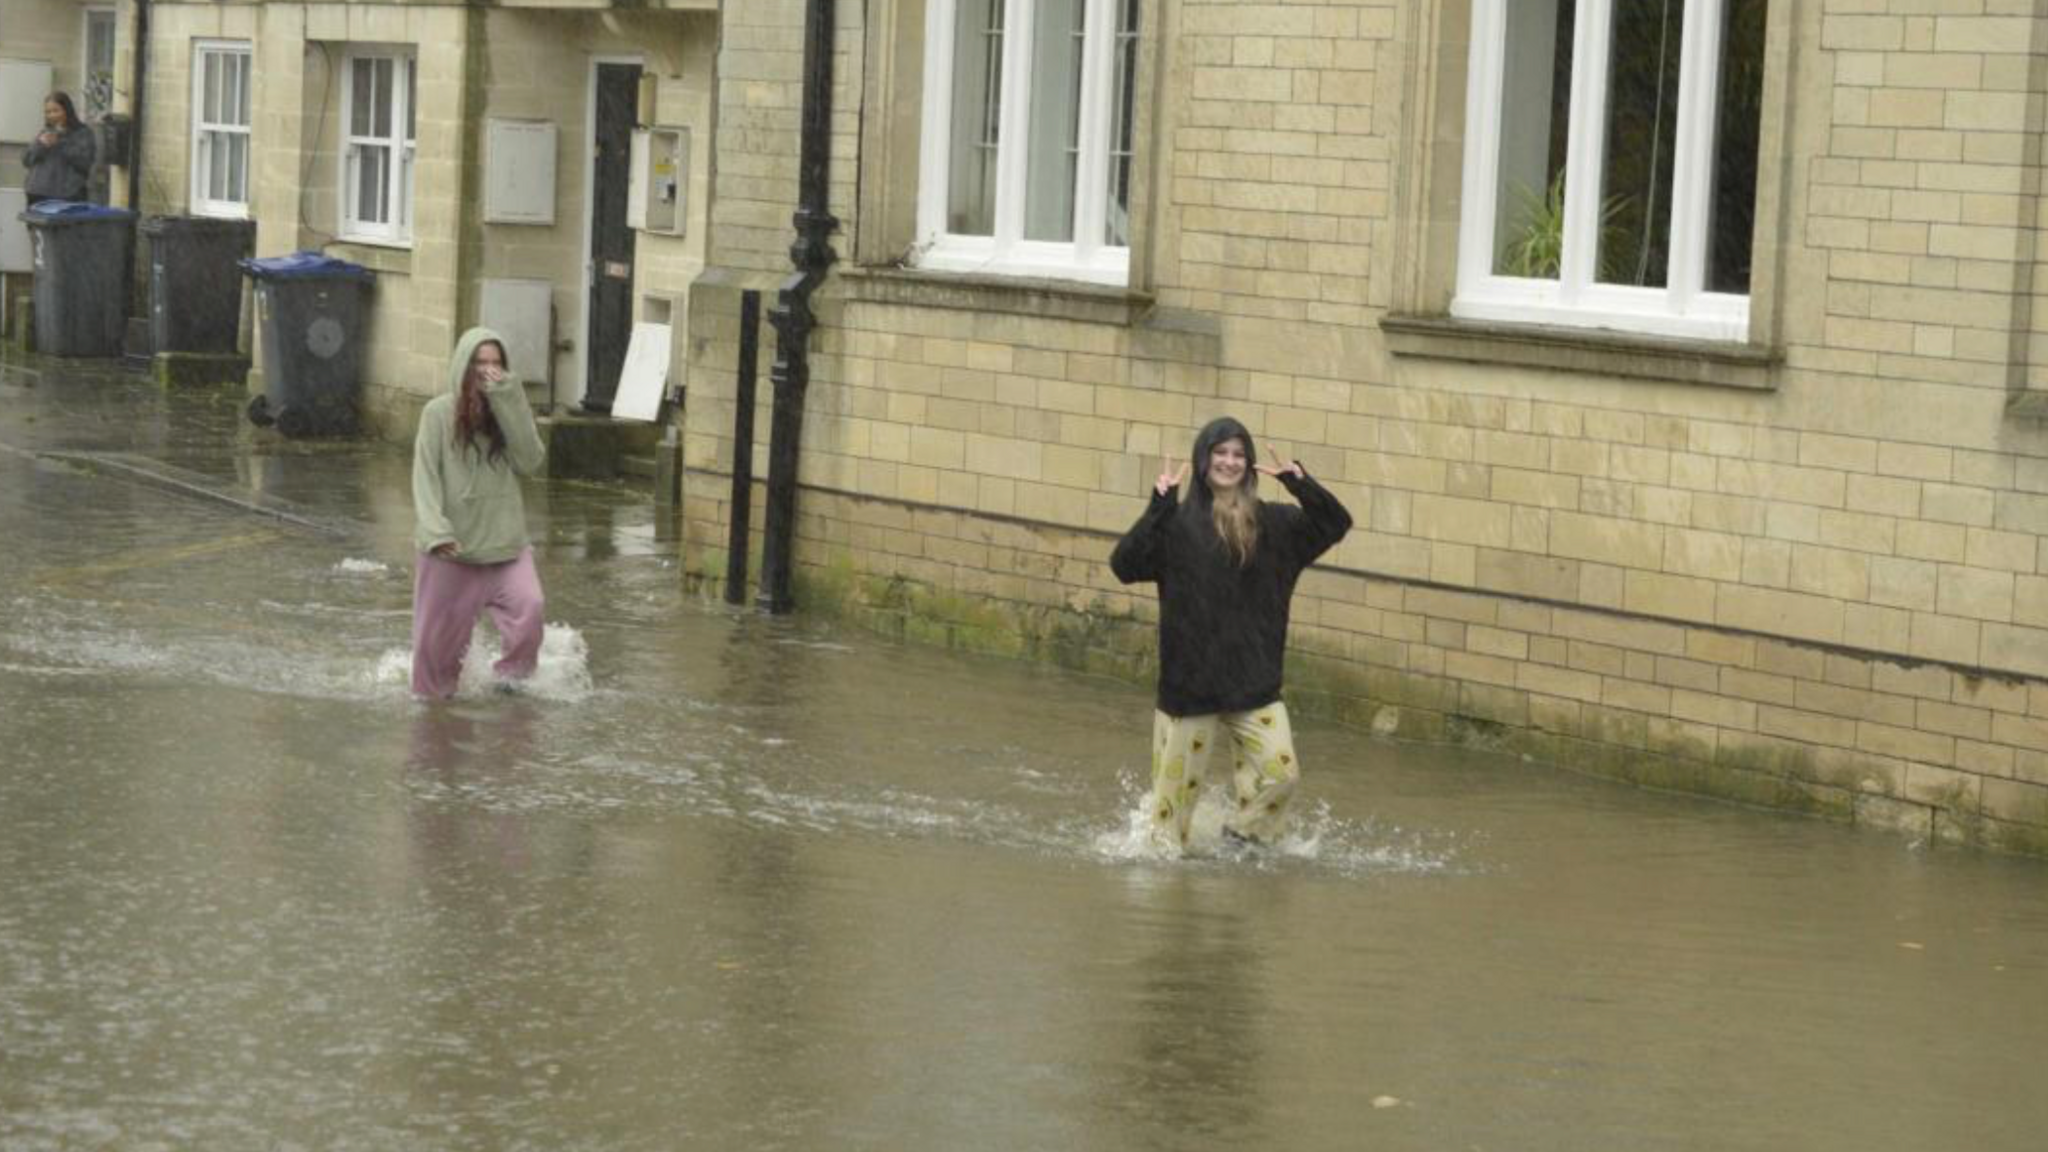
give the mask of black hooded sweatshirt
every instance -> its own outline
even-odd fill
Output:
[[[1301,506],[1258,502],[1259,534],[1251,561],[1240,568],[1215,529],[1206,470],[1212,448],[1233,437],[1244,442],[1247,460],[1246,485],[1254,485],[1256,457],[1251,436],[1239,422],[1226,417],[1206,425],[1194,443],[1189,500],[1179,504],[1173,491],[1155,493],[1146,511],[1117,545],[1111,558],[1112,571],[1124,584],[1157,581],[1160,607],[1158,709],[1175,717],[1246,711],[1280,700],[1290,599],[1301,570],[1342,539],[1353,520],[1338,499],[1312,479],[1284,473],[1279,478]]]

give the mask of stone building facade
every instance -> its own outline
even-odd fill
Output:
[[[1152,594],[1113,581],[1107,551],[1204,420],[1227,411],[1253,427],[1268,455],[1298,458],[1348,503],[1360,526],[1302,585],[1289,698],[1397,737],[1469,739],[1619,778],[1993,845],[2048,850],[2048,316],[2037,291],[2047,21],[2020,0],[1699,0],[1683,6],[1504,0],[838,0],[834,33],[830,200],[841,258],[817,298],[795,551],[802,603],[916,638],[1142,677],[1151,658]],[[549,381],[569,404],[586,392],[595,71],[608,60],[644,69],[633,122],[689,130],[684,227],[637,233],[620,269],[634,320],[671,323],[683,405],[684,567],[708,586],[725,573],[740,291],[773,292],[787,275],[796,193],[805,0],[150,3],[142,210],[227,212],[209,166],[245,147],[243,203],[264,254],[316,247],[376,270],[366,385],[380,429],[400,439],[493,280],[550,284]],[[494,121],[553,126],[552,216],[507,222],[487,211]],[[348,228],[366,154],[407,163],[404,236]],[[343,135],[356,77],[395,89],[407,76],[410,137]],[[208,118],[203,76],[247,57],[247,123]],[[767,449],[764,385],[754,455]]]
[[[563,0],[506,0],[494,4],[153,0],[150,6],[140,211],[253,219],[259,256],[312,249],[365,266],[374,272],[363,381],[366,412],[384,436],[408,439],[419,406],[444,386],[445,358],[460,330],[486,319],[491,284],[541,285],[551,306],[540,325],[522,326],[525,375],[538,404],[571,410],[589,391],[587,310],[594,268],[588,248],[597,189],[592,166],[595,68],[626,64],[640,74],[628,112],[634,125],[667,127],[687,134],[681,221],[669,229],[636,233],[628,259],[612,262],[631,320],[668,321],[685,310],[689,289],[704,266],[714,57],[717,40],[716,0],[673,0],[618,6]],[[510,171],[492,166],[500,140],[523,148]],[[123,0],[122,29],[133,44],[135,0]],[[508,182],[522,185],[514,207],[499,203]],[[252,387],[260,390],[264,367],[258,354]]]
[[[2048,321],[2036,291],[2046,21],[2018,0],[1728,0],[1681,28],[1601,5],[1397,0],[874,1],[837,6],[831,189],[842,259],[818,300],[796,554],[806,600],[921,638],[1140,675],[1150,657],[1151,593],[1114,582],[1107,552],[1204,419],[1230,412],[1261,434],[1265,453],[1300,459],[1352,507],[1360,526],[1305,582],[1297,599],[1290,697],[1399,736],[1470,738],[1623,779],[1905,828],[1927,836],[2041,850],[2048,846]],[[738,289],[772,287],[787,265],[800,100],[802,0],[748,0],[721,13],[711,241],[688,318],[686,564],[706,582],[724,573]],[[1068,116],[988,77],[1046,71],[1037,51],[1074,36],[1082,166],[1106,149],[1121,274],[1077,231],[1060,252],[1030,243],[1046,193],[1035,121]],[[1563,252],[1542,258],[1544,209],[1562,219]],[[1647,36],[1683,65],[1644,77]],[[1100,228],[1100,200],[1075,218]]]

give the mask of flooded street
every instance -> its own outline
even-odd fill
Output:
[[[1881,834],[1635,790],[1484,754],[1395,744],[1303,717],[1304,804],[1297,836],[1273,853],[1156,860],[1131,833],[1151,731],[1147,689],[1035,666],[898,645],[811,619],[770,620],[686,595],[649,500],[628,488],[558,482],[528,492],[552,633],[532,692],[418,705],[406,693],[411,525],[404,454],[371,445],[290,445],[237,430],[233,400],[49,368],[0,365],[0,997],[0,1149],[1557,1149],[2037,1149],[2048,1124],[2039,1071],[2048,1036],[2048,864],[1920,847]]]

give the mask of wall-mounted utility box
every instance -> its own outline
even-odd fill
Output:
[[[643,231],[679,236],[685,233],[687,216],[686,208],[690,130],[683,128],[649,128],[635,131],[632,140],[631,173],[627,208],[628,226]]]
[[[25,145],[31,143],[43,127],[42,111],[44,98],[53,88],[52,66],[46,61],[0,57],[0,143]],[[20,172],[7,173],[7,177],[19,181]]]
[[[33,269],[32,248],[28,227],[18,216],[26,207],[26,193],[18,188],[0,188],[0,272],[27,272]]]
[[[481,284],[480,323],[504,336],[507,358],[513,373],[529,383],[549,383],[553,375],[552,300],[553,285],[545,280],[487,278]]]
[[[486,121],[486,171],[483,220],[487,223],[500,224],[552,225],[556,218],[555,182],[556,178],[557,127],[553,122],[532,120],[490,119]]]

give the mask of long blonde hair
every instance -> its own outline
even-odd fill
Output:
[[[1240,484],[1211,496],[1211,515],[1214,526],[1226,549],[1240,568],[1248,566],[1256,551],[1259,533],[1257,512],[1259,501],[1249,484]]]

